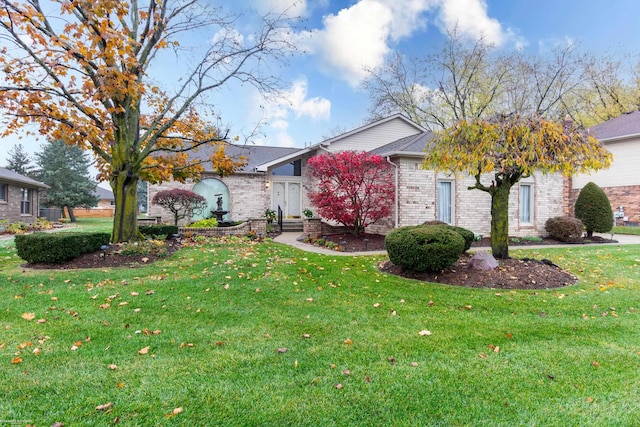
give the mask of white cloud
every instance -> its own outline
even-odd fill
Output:
[[[292,147],[296,145],[294,140],[289,133],[290,121],[305,118],[309,118],[314,121],[328,121],[330,117],[331,107],[331,103],[328,99],[319,97],[307,98],[308,92],[307,81],[303,79],[294,82],[289,89],[281,93],[275,101],[264,103],[262,112],[263,120],[266,121],[266,126],[273,132],[268,132],[270,137],[270,141],[260,140],[254,142],[259,145],[271,145]],[[256,106],[261,102],[255,102]]]
[[[336,13],[325,16],[323,20],[323,28],[300,34],[298,38],[298,45],[319,56],[319,61],[327,74],[337,74],[353,86],[358,86],[367,74],[364,69],[376,69],[384,63],[385,56],[392,50],[392,44],[427,28],[429,19],[437,19],[443,32],[456,26],[461,35],[477,38],[483,36],[486,40],[499,46],[511,40],[521,49],[525,44],[511,29],[504,29],[499,20],[489,17],[486,0],[359,0],[355,4]]]

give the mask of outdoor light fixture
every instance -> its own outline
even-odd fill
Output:
[[[266,181],[265,186],[267,189],[270,187],[270,182],[268,181]]]

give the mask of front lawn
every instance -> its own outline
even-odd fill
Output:
[[[512,256],[546,257],[581,277],[579,285],[547,291],[514,291],[460,288],[412,281],[379,273],[375,267],[382,257],[346,257],[312,254],[274,243],[252,244],[238,241],[185,248],[163,262],[138,268],[54,272],[23,270],[12,246],[0,246],[0,419],[41,426],[120,425],[199,425],[314,426],[337,425],[634,425],[640,417],[637,392],[640,388],[640,246],[611,246],[512,252]]]

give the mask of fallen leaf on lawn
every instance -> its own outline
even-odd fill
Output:
[[[32,353],[36,355],[37,355],[41,353],[41,349],[37,347],[33,350],[33,352]]]
[[[34,319],[35,317],[35,313],[24,313],[20,316],[24,319],[29,321]]]
[[[592,362],[592,365],[595,367],[599,367],[600,365],[600,363],[596,361]]]
[[[106,309],[110,307],[110,304],[109,303],[106,303],[102,304],[98,307],[101,309]]]
[[[54,423],[49,427],[64,427],[65,425],[64,423],[60,422],[56,422]]]
[[[434,302],[430,300],[428,303],[428,307],[429,305],[430,307],[434,305]]]
[[[310,297],[306,299],[306,301],[311,302],[314,300],[312,299],[314,298]]]
[[[134,291],[135,292],[130,292],[130,296],[139,296],[139,293]]]
[[[18,364],[22,362],[24,360],[20,357],[16,357],[11,360],[12,365],[13,364]]]
[[[128,302],[127,301],[123,301],[119,303],[119,306],[123,306],[128,305]]]
[[[152,335],[157,335],[161,334],[162,331],[158,329],[151,332]]]
[[[149,258],[148,257],[145,257],[141,258],[141,260],[144,264],[145,263],[149,261]]]
[[[111,402],[108,403],[96,406],[95,409],[95,410],[100,411],[104,411],[111,408],[113,405],[113,403]]]
[[[150,347],[148,346],[143,348],[138,351],[138,354],[143,355],[144,355],[148,354]]]
[[[230,285],[226,284],[222,287],[226,290],[228,290],[230,287]]]
[[[297,368],[298,368],[298,361],[296,358],[294,362],[294,367]]]
[[[589,404],[590,403],[594,401],[593,400],[591,397],[587,397],[586,400]]]
[[[216,341],[215,344],[217,346],[221,346],[225,345],[225,342],[223,341]]]
[[[381,307],[380,306],[381,304],[380,303],[376,303],[372,306],[375,308]]]
[[[344,339],[344,344],[349,345],[353,344],[352,343],[352,340],[348,338],[345,341]]]
[[[24,349],[24,348],[32,346],[34,344],[31,342],[24,342],[20,344],[16,347],[20,350]]]
[[[71,346],[70,350],[73,351],[79,350],[78,349],[79,347],[75,345]]]
[[[109,364],[107,367],[111,370],[116,370],[118,369],[117,365],[113,364]]]
[[[303,334],[302,337],[305,338],[309,338],[312,336],[309,334]]]
[[[73,343],[78,347],[82,346],[83,342],[81,341],[77,341]]]
[[[271,338],[270,334],[266,333],[268,334],[265,334],[265,338],[270,339],[271,339]]]
[[[393,365],[397,364],[396,363],[396,359],[393,357],[388,357],[387,359],[389,363],[391,363]]]
[[[428,330],[423,330],[419,332],[419,335],[422,336],[428,336],[432,335],[432,332]]]
[[[464,306],[465,309],[470,310],[472,309],[472,305],[468,305]]]
[[[283,347],[284,348],[278,348],[277,351],[279,353],[283,353],[287,352],[288,349]]]
[[[260,292],[260,288],[256,288],[255,292],[258,293]]]
[[[337,384],[336,383],[334,387],[337,389],[342,389],[343,387],[344,386],[340,383]]]
[[[370,383],[371,380],[369,376],[365,376],[365,381],[368,383]]]
[[[56,296],[50,298],[52,302],[53,301],[58,301],[58,297],[54,297]]]
[[[478,356],[483,359],[487,359],[487,355],[484,353],[479,353]]]
[[[335,369],[336,367],[336,365],[335,364],[331,364],[329,365],[331,369]]]
[[[43,324],[47,322],[47,320],[45,319],[38,319],[37,322],[39,324]]]
[[[346,369],[343,372],[343,374],[347,376],[351,375],[350,370]]]
[[[397,316],[397,312],[395,310],[391,310],[391,315],[393,316]]]
[[[151,295],[155,293],[155,291],[153,290],[149,290],[145,292],[145,295]]]
[[[509,339],[512,338],[513,335],[511,333],[507,333],[506,332],[505,337]]]
[[[411,362],[410,365],[412,367],[417,367],[419,366],[417,362]]]
[[[174,416],[182,412],[183,412],[183,408],[182,407],[178,407],[176,408],[172,411],[172,415],[174,415]]]

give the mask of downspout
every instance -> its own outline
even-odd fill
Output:
[[[395,224],[394,228],[398,228],[399,224],[399,176],[398,165],[394,163],[390,160],[390,156],[386,157],[387,162],[393,166],[395,170],[395,219],[394,217]]]

